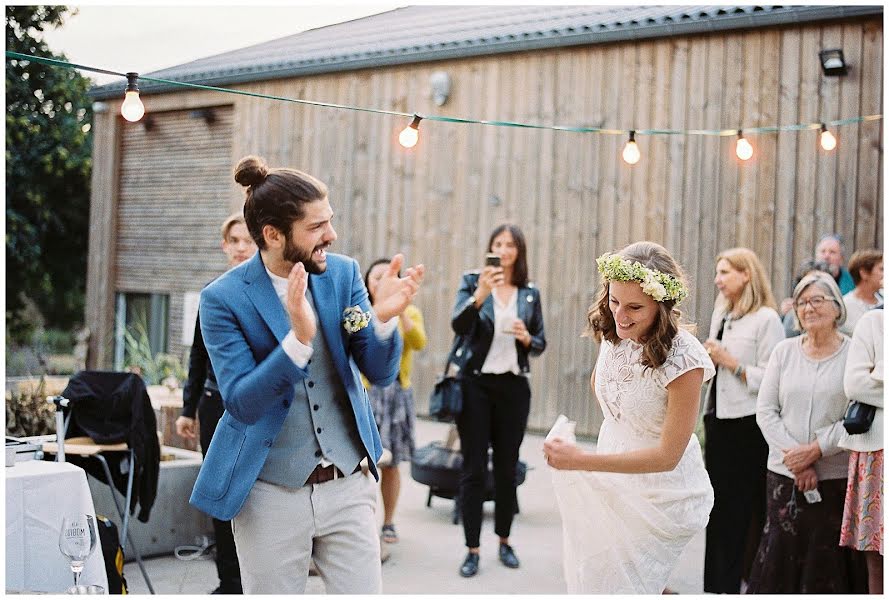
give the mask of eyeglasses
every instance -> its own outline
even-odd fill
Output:
[[[832,300],[823,296],[815,296],[807,300],[800,300],[795,303],[796,310],[803,310],[807,304],[811,304],[812,307],[817,310],[826,302],[830,302]]]

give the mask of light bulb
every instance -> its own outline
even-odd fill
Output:
[[[404,129],[399,135],[399,143],[406,148],[412,148],[417,144],[419,137],[419,131],[409,126]]]
[[[634,165],[640,161],[641,153],[637,144],[634,139],[635,131],[630,131],[630,136],[628,142],[626,143],[622,152],[622,157],[625,162],[630,165]]]
[[[145,108],[139,96],[139,90],[137,85],[138,73],[131,72],[126,74],[128,82],[125,95],[125,99],[121,106],[121,114],[127,121],[134,122],[138,121],[145,115]]]
[[[837,144],[837,141],[834,135],[827,129],[825,125],[822,125],[820,137],[820,143],[822,148],[826,151],[834,150]]]
[[[134,122],[138,121],[144,116],[145,110],[144,106],[139,96],[139,91],[128,91],[124,101],[121,106],[121,114],[127,121]]]
[[[750,159],[753,155],[753,147],[747,139],[743,137],[742,133],[739,130],[738,135],[738,139],[736,145],[736,154],[738,158],[745,161]]]
[[[415,114],[410,125],[400,132],[399,137],[399,143],[405,148],[412,148],[417,144],[419,137],[419,132],[418,130],[421,117]]]

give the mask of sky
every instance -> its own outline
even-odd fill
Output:
[[[262,6],[226,5],[222,2],[207,3],[187,2],[187,6],[165,6],[115,2],[113,6],[77,2],[78,14],[68,17],[61,29],[46,31],[44,38],[52,51],[64,53],[70,62],[120,72],[134,71],[145,74],[164,68],[294,34],[299,32],[395,9],[400,5],[395,3],[333,4],[315,5],[261,1]],[[120,77],[81,71],[86,76],[101,84],[117,81]]]

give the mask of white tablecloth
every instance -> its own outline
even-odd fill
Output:
[[[18,463],[13,467],[6,467],[6,590],[62,593],[74,583],[69,561],[61,553],[58,546],[62,518],[66,515],[95,514],[85,471],[72,464],[33,460]],[[97,538],[96,551],[87,559],[79,583],[100,585],[107,590],[108,586],[101,546]]]

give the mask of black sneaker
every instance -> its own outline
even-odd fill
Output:
[[[477,574],[479,561],[479,553],[467,553],[467,555],[463,563],[460,568],[460,575],[464,577],[471,577]]]
[[[512,547],[504,543],[500,543],[499,550],[499,560],[506,566],[514,569],[519,568],[520,564],[518,559]]]

